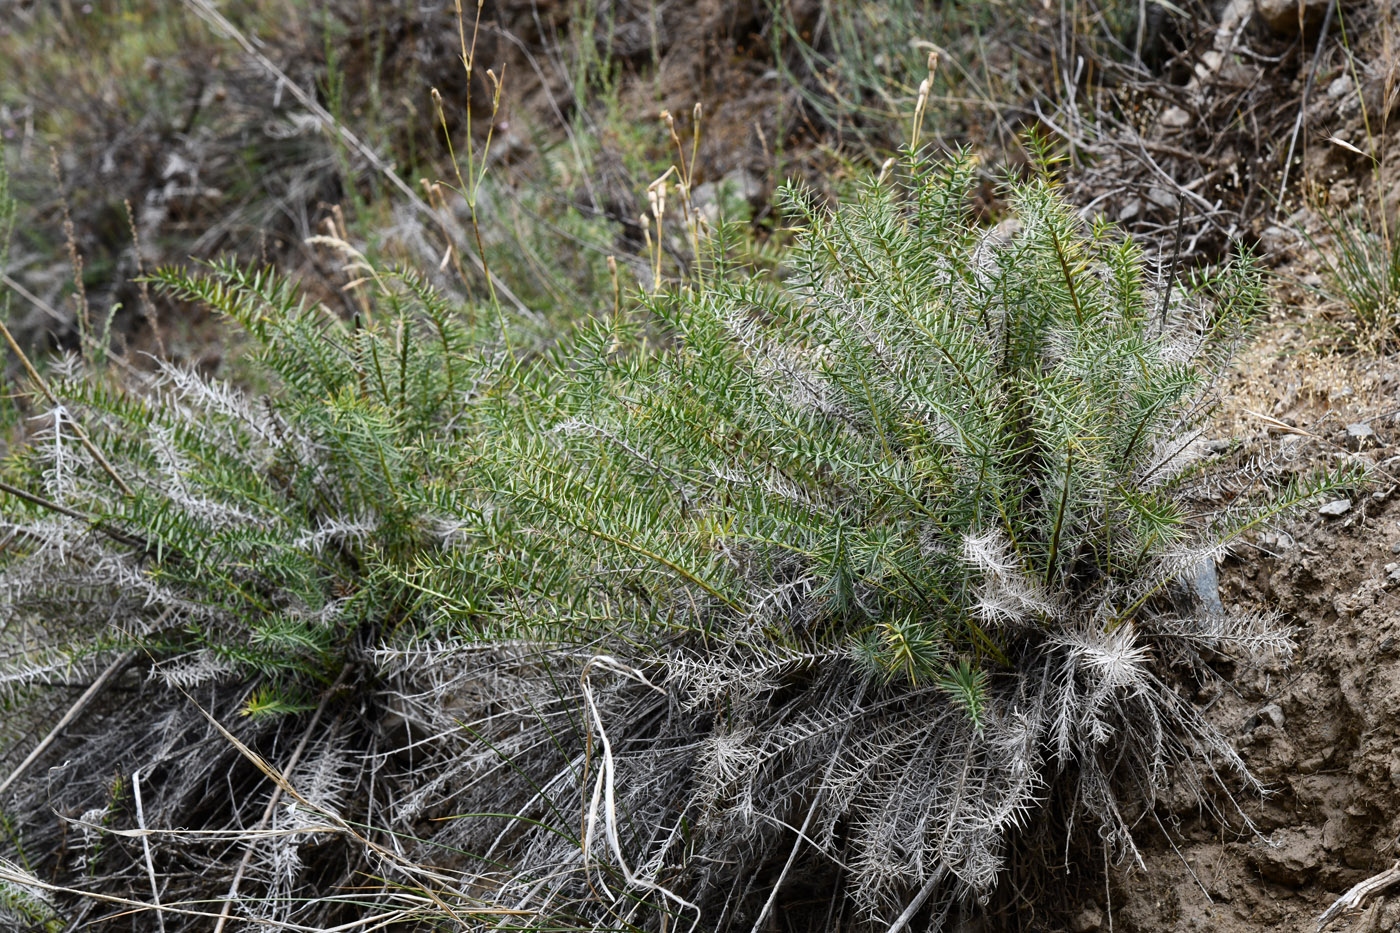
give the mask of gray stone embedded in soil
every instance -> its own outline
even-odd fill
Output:
[[[1375,442],[1375,433],[1369,424],[1362,422],[1347,424],[1348,443],[1355,449],[1360,449],[1368,442]]]
[[[762,194],[762,180],[752,173],[742,168],[727,173],[717,182],[709,182],[696,186],[691,193],[691,204],[703,214],[718,216],[718,206],[722,194],[726,194],[730,197],[750,202]]]
[[[1183,128],[1190,125],[1192,118],[1190,114],[1182,108],[1173,106],[1163,111],[1159,119],[1163,126],[1174,128]]]
[[[1285,724],[1285,716],[1280,706],[1271,702],[1256,712],[1256,720],[1259,725],[1268,724],[1281,731]]]
[[[1169,210],[1175,210],[1179,205],[1179,200],[1177,196],[1171,192],[1163,188],[1157,187],[1150,187],[1147,193],[1147,199],[1158,207]]]
[[[1219,582],[1214,558],[1207,558],[1200,563],[1191,579],[1192,591],[1201,609],[1208,614],[1219,616],[1224,615],[1224,608],[1219,593]]]
[[[1321,827],[1309,826],[1303,829],[1286,828],[1275,831],[1272,835],[1270,845],[1253,848],[1249,851],[1249,857],[1265,879],[1288,886],[1299,886],[1314,876],[1318,868],[1322,850]]]
[[[1338,517],[1344,514],[1351,509],[1353,503],[1348,499],[1336,499],[1325,504],[1318,509],[1319,514],[1329,517]]]

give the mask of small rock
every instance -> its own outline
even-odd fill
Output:
[[[1103,928],[1104,919],[1102,910],[1094,903],[1079,912],[1070,920],[1069,927],[1072,933],[1096,933]]]
[[[1269,724],[1276,729],[1282,731],[1286,721],[1283,711],[1279,705],[1271,703],[1258,710],[1256,714],[1256,720],[1259,725]]]
[[[1121,208],[1116,216],[1119,223],[1125,223],[1137,217],[1141,210],[1142,202],[1135,200],[1128,203]]]
[[[1304,830],[1284,829],[1276,831],[1269,846],[1251,850],[1247,857],[1253,862],[1264,878],[1285,885],[1296,886],[1313,877],[1318,868],[1322,850],[1321,828],[1311,826]]]
[[[1376,434],[1369,424],[1362,422],[1348,424],[1346,429],[1349,443],[1354,450],[1360,450],[1368,443],[1374,443]]]
[[[1147,191],[1147,199],[1160,208],[1172,210],[1176,209],[1179,205],[1179,200],[1177,196],[1163,188],[1153,186]]]
[[[1400,554],[1400,542],[1396,542],[1391,548],[1392,553],[1396,554]]]
[[[1290,228],[1280,225],[1272,225],[1265,228],[1260,235],[1261,246],[1267,247],[1270,252],[1280,252],[1298,243],[1300,239],[1296,229]]]
[[[1340,98],[1350,93],[1352,88],[1352,80],[1349,74],[1344,73],[1329,84],[1326,92],[1329,98],[1336,99]]]
[[[1219,593],[1219,582],[1214,558],[1208,558],[1200,563],[1192,577],[1191,584],[1193,592],[1201,608],[1211,615],[1223,616],[1225,612]]]
[[[1384,569],[1388,580],[1391,582],[1400,582],[1400,562],[1393,562],[1385,565]]]
[[[1319,514],[1329,517],[1339,517],[1351,509],[1353,503],[1348,499],[1336,499],[1325,504],[1318,509]]]
[[[1324,848],[1330,851],[1339,851],[1345,847],[1347,837],[1345,819],[1335,816],[1324,823],[1322,839]]]
[[[694,188],[691,194],[691,203],[708,222],[714,223],[720,215],[722,202],[725,198],[751,202],[762,194],[762,181],[756,175],[741,168],[727,173],[717,182],[707,182]]]
[[[1318,24],[1324,15],[1329,0],[1256,0],[1256,10],[1271,30],[1281,35],[1292,36],[1298,35],[1300,31],[1300,22],[1303,29],[1307,29]]]
[[[1187,126],[1191,123],[1191,117],[1189,113],[1182,108],[1173,106],[1162,112],[1159,118],[1160,123],[1164,126],[1171,128],[1183,128]]]

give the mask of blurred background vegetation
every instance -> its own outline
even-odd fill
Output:
[[[65,1],[14,5],[0,21],[0,57],[12,64],[0,92],[0,128],[20,218],[7,272],[18,288],[11,321],[27,339],[74,347],[88,327],[140,348],[168,339],[177,355],[215,366],[222,351],[195,308],[152,302],[133,279],[159,265],[230,255],[274,263],[350,311],[332,262],[306,240],[329,223],[343,225],[371,255],[436,267],[468,214],[461,197],[422,184],[456,180],[451,158],[473,150],[486,170],[479,195],[480,229],[492,270],[542,319],[572,317],[612,292],[606,257],[616,255],[627,283],[646,276],[645,187],[672,163],[676,149],[658,114],[669,110],[687,152],[695,142],[694,198],[746,222],[757,262],[780,228],[769,201],[776,184],[792,176],[830,191],[857,169],[879,165],[903,139],[930,51],[941,51],[925,134],[946,146],[971,146],[986,163],[983,209],[992,211],[994,171],[1021,158],[1019,135],[1085,88],[1092,89],[1114,68],[1159,69],[1194,40],[1186,18],[1149,3],[1150,29],[1138,30],[1139,3],[1119,0],[1051,8],[1033,0],[851,3],[828,0],[487,0],[464,19],[480,18],[472,50],[480,67],[465,81],[457,16],[453,3],[252,0],[217,10],[207,2]],[[438,216],[412,211],[385,177],[385,165],[422,195]],[[661,242],[672,272],[687,263],[682,236]],[[377,167],[334,128],[348,130],[383,162]],[[336,127],[312,114],[292,86],[313,97]],[[489,67],[502,84],[494,107]],[[1073,56],[1075,75],[1064,73],[1063,54]]]

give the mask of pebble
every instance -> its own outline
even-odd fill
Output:
[[[1215,616],[1223,616],[1225,612],[1219,592],[1219,583],[1215,560],[1209,557],[1198,566],[1192,580],[1192,585],[1199,605],[1208,613]]]
[[[1259,710],[1256,715],[1257,719],[1260,724],[1267,723],[1281,731],[1285,724],[1285,717],[1281,708],[1278,704],[1270,703]]]
[[[1149,188],[1147,195],[1147,199],[1159,207],[1166,209],[1176,209],[1179,205],[1179,201],[1176,195],[1165,189],[1156,186]]]
[[[1325,504],[1318,509],[1319,514],[1330,517],[1338,517],[1344,514],[1351,509],[1353,503],[1348,499],[1336,499]]]
[[[1172,128],[1182,128],[1189,126],[1192,121],[1190,114],[1182,108],[1173,106],[1163,111],[1159,118],[1161,125]]]
[[[694,188],[691,194],[691,202],[694,208],[712,224],[719,218],[722,199],[726,196],[744,201],[751,201],[762,194],[762,181],[756,175],[741,168],[727,173],[717,182],[707,182]]]
[[[1362,422],[1347,424],[1346,430],[1349,442],[1355,450],[1360,450],[1368,441],[1375,442],[1375,433],[1369,424]]]

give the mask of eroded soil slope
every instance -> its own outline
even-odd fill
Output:
[[[1175,845],[1148,820],[1143,823],[1146,867],[1122,875],[1113,892],[1115,930],[1311,931],[1336,896],[1396,863],[1400,839],[1400,492],[1394,479],[1400,459],[1400,360],[1395,356],[1320,356],[1295,313],[1278,320],[1241,362],[1231,398],[1233,423],[1248,452],[1271,451],[1266,469],[1287,473],[1321,459],[1358,455],[1377,466],[1377,484],[1347,500],[1336,500],[1241,547],[1221,570],[1222,599],[1281,611],[1296,628],[1297,650],[1291,662],[1260,670],[1236,669],[1223,659],[1217,669],[1234,680],[1205,687],[1202,698],[1270,791],[1266,798],[1240,802],[1259,835],[1247,832],[1241,814],[1218,802],[1236,831],[1222,831],[1216,819],[1185,803],[1160,817],[1182,833]],[[1400,923],[1400,899],[1380,897],[1357,913],[1335,919],[1329,930],[1390,930]],[[1101,913],[1095,904],[1083,925],[1092,929]]]

